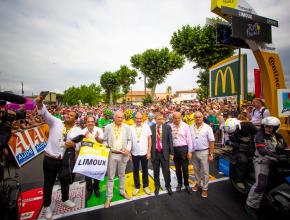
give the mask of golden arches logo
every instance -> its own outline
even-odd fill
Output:
[[[227,66],[224,72],[220,69],[220,71],[219,69],[216,75],[215,84],[215,96],[219,95],[218,94],[218,83],[219,77],[221,74],[222,84],[222,93],[224,94],[226,91],[226,83],[227,75],[228,71],[230,75],[230,79],[231,85],[230,83],[231,89],[232,94],[236,93],[234,79],[233,72],[230,66]]]

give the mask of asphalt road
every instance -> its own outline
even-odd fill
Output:
[[[212,183],[209,187],[209,197],[206,199],[201,197],[199,192],[195,192],[190,195],[184,191],[175,193],[171,196],[165,194],[144,199],[136,200],[123,204],[113,206],[108,209],[99,209],[63,218],[61,219],[70,220],[75,220],[80,219],[84,220],[95,219],[118,220],[129,220],[127,219],[142,220],[154,219],[158,220],[162,219],[167,220],[180,220],[195,219],[206,220],[210,219],[215,220],[243,220],[252,219],[244,212],[245,197],[241,196],[235,192],[228,181],[221,181],[223,182]],[[259,215],[259,219],[267,220],[282,219],[284,218],[264,207]]]

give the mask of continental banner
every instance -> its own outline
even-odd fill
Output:
[[[40,126],[14,133],[12,135],[8,143],[10,149],[19,167],[23,166],[23,165],[31,160],[44,151],[45,148],[47,144],[47,140],[49,129],[47,125],[48,124],[45,124]]]
[[[239,67],[239,63],[238,55],[226,59],[216,64],[209,69],[209,90],[211,98],[221,97],[234,96],[238,94],[239,84],[238,86],[239,79],[238,81],[239,68],[240,68],[240,89],[241,99],[243,99],[247,93],[247,58],[246,54],[242,54]]]
[[[103,180],[107,170],[108,159],[109,155],[110,149],[105,146],[106,145],[99,144],[90,140],[86,139],[85,138],[82,144],[73,172],[75,173],[79,173],[92,178],[100,180]]]

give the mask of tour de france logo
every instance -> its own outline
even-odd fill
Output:
[[[248,27],[246,31],[247,35],[247,37],[252,37],[261,35],[261,26],[257,23],[253,23],[255,24],[248,24]]]

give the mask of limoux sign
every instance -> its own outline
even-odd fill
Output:
[[[247,91],[247,69],[246,56],[244,53],[241,57],[240,67],[239,65],[238,56],[233,56],[222,61],[216,64],[209,69],[210,74],[209,79],[210,83],[209,84],[210,97],[214,98],[219,97],[234,96],[238,94],[238,79],[239,67],[241,72],[240,85],[241,97],[243,98]]]

